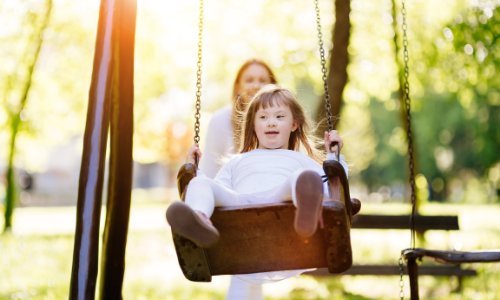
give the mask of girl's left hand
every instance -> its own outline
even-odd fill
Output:
[[[199,144],[195,143],[197,144],[192,145],[188,151],[186,158],[187,163],[191,163],[191,164],[195,165],[196,160],[195,156],[195,152],[198,156],[198,159],[201,159],[202,155],[202,153],[200,149],[199,148]]]
[[[325,132],[324,137],[324,143],[327,153],[335,153],[337,152],[333,150],[337,150],[337,147],[335,146],[330,149],[330,146],[332,142],[336,142],[338,143],[338,150],[340,153],[340,150],[343,146],[343,142],[341,137],[338,135],[338,131],[337,130],[333,130],[329,132]]]

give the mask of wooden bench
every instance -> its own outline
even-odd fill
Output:
[[[368,215],[358,214],[353,219],[352,229],[410,229],[410,215]],[[374,275],[379,276],[400,275],[399,265],[354,265],[347,271],[340,274],[329,274],[326,269],[318,269],[315,271],[304,273],[305,274],[315,276],[331,276],[354,275]],[[440,230],[459,230],[458,216],[427,216],[417,215],[415,218],[415,231]],[[477,276],[477,271],[469,269],[463,269],[460,264],[452,266],[440,265],[423,265],[419,266],[419,275],[440,276],[457,276],[459,279],[459,290],[461,287],[461,279],[464,277]],[[406,265],[404,268],[404,274],[409,274]]]

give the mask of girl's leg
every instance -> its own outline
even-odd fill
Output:
[[[185,200],[186,204],[194,210],[201,212],[210,219],[215,207],[226,206],[234,206],[248,204],[242,200],[236,192],[225,187],[206,177],[197,177],[190,180],[187,190]]]
[[[240,279],[235,276],[231,276],[231,281],[229,289],[226,296],[225,300],[263,300],[262,285],[253,284]]]
[[[189,239],[201,247],[209,247],[216,243],[219,238],[219,234],[216,228],[214,227],[209,219],[213,212],[215,206],[224,206],[245,204],[240,198],[237,193],[218,184],[209,178],[201,177],[196,177],[191,180],[187,189],[185,199],[186,203],[176,202],[169,206],[167,213],[167,220],[171,227],[180,235]]]
[[[305,237],[309,237],[316,231],[317,225],[321,211],[321,207],[323,195],[323,183],[319,174],[314,171],[306,169],[299,169],[293,173],[289,178],[277,191],[276,197],[285,200],[292,200],[297,209],[296,213],[294,226],[298,234]]]

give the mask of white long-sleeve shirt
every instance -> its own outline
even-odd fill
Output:
[[[315,171],[321,176],[325,175],[323,168],[316,161],[304,154],[296,151],[284,149],[256,149],[249,152],[236,155],[225,164],[218,173],[215,178],[216,182],[240,194],[255,194],[271,190],[283,184],[290,176],[295,171],[302,168],[306,168]],[[340,162],[344,168],[347,176],[348,168],[343,155],[340,155]],[[333,154],[328,154],[327,159],[333,160],[337,157]],[[328,188],[326,182],[324,185],[324,194],[328,195]]]
[[[203,150],[203,156],[200,162],[200,168],[206,176],[212,179],[214,178],[223,165],[223,158],[235,153],[234,145],[233,128],[231,120],[232,106],[226,106],[216,111],[213,115],[208,126],[205,147]]]

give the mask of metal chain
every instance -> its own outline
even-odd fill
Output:
[[[404,298],[404,289],[403,291],[404,283],[403,278],[404,272],[403,257],[402,253],[399,259],[399,263],[400,279],[399,286],[400,284],[400,290],[399,295],[401,300],[405,299]]]
[[[406,15],[405,0],[402,0],[402,12],[403,22],[402,26],[403,30],[404,61],[404,74],[405,80],[404,84],[405,96],[405,100],[407,123],[408,152],[409,156],[409,167],[410,177],[411,193],[412,213],[410,217],[411,239],[411,248],[414,249],[415,247],[415,232],[414,219],[416,200],[415,184],[414,169],[413,146],[411,126],[411,111],[410,113],[411,105],[410,95],[409,72],[408,64],[409,58],[408,45],[407,32]]]
[[[195,128],[194,126],[195,131],[194,142],[199,144],[200,139],[199,135],[200,129],[200,122],[199,122],[201,115],[200,111],[201,105],[201,89],[202,85],[201,80],[202,69],[201,71],[202,63],[202,43],[203,33],[202,35],[203,27],[203,0],[200,0],[199,17],[198,50],[198,60],[197,64],[198,68],[197,73],[197,81],[196,85],[197,89],[196,94],[196,99]]]
[[[323,76],[322,76],[325,93],[325,107],[327,111],[326,114],[329,131],[333,130],[332,118],[329,91],[327,83],[327,70],[326,65],[325,52],[323,46],[321,27],[320,13],[319,4],[319,0],[314,0],[316,15],[317,31],[318,29],[319,49],[320,53]]]

